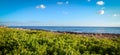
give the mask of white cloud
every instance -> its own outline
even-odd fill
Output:
[[[116,17],[117,15],[118,14],[114,14],[112,15]]]
[[[46,8],[45,5],[42,4],[42,5],[39,6],[43,9]]]
[[[35,7],[38,8],[45,9],[46,7],[46,6],[42,4]]]
[[[110,14],[107,16],[114,16],[115,17],[120,16],[119,14]]]
[[[99,1],[95,4],[100,5],[104,5],[105,4],[104,1]]]
[[[98,14],[102,15],[106,12],[104,10],[100,10],[98,13]]]
[[[119,14],[113,14],[114,17],[119,16],[120,16]]]
[[[69,1],[66,1],[66,4],[69,4]]]
[[[89,2],[92,0],[87,0]]]
[[[62,2],[57,2],[57,4],[62,5],[64,3]]]
[[[36,8],[39,8],[39,6],[36,6]]]
[[[69,4],[69,1],[65,1],[67,2],[57,2],[58,5],[67,4]]]

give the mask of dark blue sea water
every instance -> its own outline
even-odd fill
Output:
[[[32,29],[40,29],[52,31],[68,31],[73,32],[86,33],[109,33],[116,34],[120,34],[120,27],[86,27],[72,26],[8,26],[11,28],[19,28]]]

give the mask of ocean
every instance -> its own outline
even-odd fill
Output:
[[[63,31],[72,32],[85,33],[107,33],[116,34],[120,34],[120,27],[88,27],[74,26],[8,26],[11,28],[20,28],[31,29],[42,30],[40,29],[44,30],[55,31]]]

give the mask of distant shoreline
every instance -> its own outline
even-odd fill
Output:
[[[102,38],[106,37],[109,38],[120,38],[120,34],[107,33],[87,33],[83,32],[85,33],[81,32],[82,33],[78,32],[80,33],[76,32],[64,31],[53,31],[40,29],[29,29],[32,30],[40,30],[50,32],[60,33],[67,34],[73,34],[85,36],[95,37]]]
[[[59,33],[64,33],[75,34],[79,34],[83,36],[87,36],[94,37],[102,37],[115,38],[120,38],[120,34],[116,34],[108,33],[83,33],[71,32],[66,32],[56,31]]]
[[[85,36],[95,37],[100,38],[105,38],[103,37],[112,38],[120,38],[120,34],[110,33],[90,33],[80,32],[76,32],[64,31],[54,31],[41,29],[34,29],[22,28],[15,28],[18,29],[23,30],[21,29],[26,30],[38,30],[39,31],[40,30],[50,32],[60,33],[67,34],[73,34]],[[8,28],[9,28],[9,27],[8,26]]]
[[[56,31],[62,31],[75,32],[82,33],[80,32],[87,33],[102,33],[115,34],[120,34],[120,27],[92,27],[78,26],[9,26],[7,27],[14,28],[20,28],[29,29],[33,29],[40,30],[38,29],[42,30],[41,29],[45,30]]]

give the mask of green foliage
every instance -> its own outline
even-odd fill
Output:
[[[23,30],[7,28],[0,28],[0,55],[120,55],[120,38],[116,38],[112,39],[104,38],[86,37],[84,35],[84,37],[80,35],[70,34],[65,34],[50,32],[43,31],[29,30],[24,30],[23,28]]]

